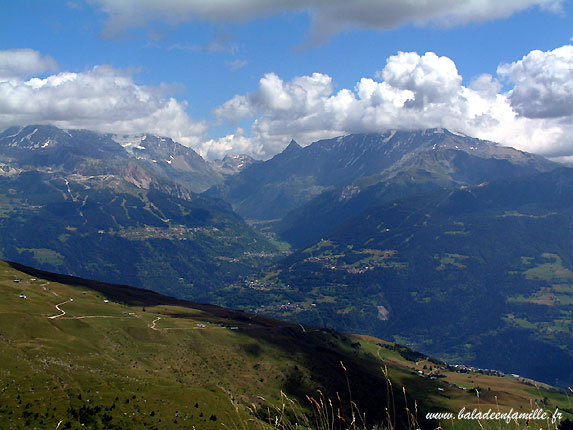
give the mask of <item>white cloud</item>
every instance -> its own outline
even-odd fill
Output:
[[[573,155],[573,143],[567,137],[573,130],[573,110],[569,110],[571,99],[571,67],[568,59],[573,47],[565,47],[545,53],[531,53],[525,58],[535,58],[534,66],[528,67],[520,62],[500,67],[500,76],[515,83],[514,89],[506,93],[501,92],[502,87],[497,78],[486,74],[475,78],[469,86],[462,85],[462,80],[453,61],[430,52],[423,55],[401,52],[387,60],[386,66],[375,75],[379,80],[363,77],[353,89],[343,89],[335,93],[331,77],[317,72],[311,76],[298,76],[288,83],[275,74],[267,74],[260,79],[258,89],[254,92],[234,97],[214,111],[218,117],[236,122],[253,117],[249,141],[263,157],[269,157],[282,149],[293,137],[303,145],[319,139],[348,133],[367,132],[381,132],[393,128],[410,129],[443,127],[525,150],[552,156]],[[547,112],[539,109],[554,96],[561,99],[555,119],[548,115],[526,116],[527,112]],[[530,91],[527,95],[533,106],[527,106],[527,98],[520,95],[531,87],[532,82],[542,86],[537,97]],[[234,151],[232,134],[225,141]],[[545,71],[539,84],[538,71]],[[241,146],[245,145],[245,136],[241,134]]]
[[[202,143],[199,149],[200,154],[205,158],[210,160],[221,159],[227,154],[247,154],[258,159],[265,155],[261,143],[255,143],[251,138],[244,136],[244,131],[240,128],[238,128],[235,133],[216,139],[211,139]]]
[[[536,6],[544,10],[559,11],[564,0],[415,0],[274,0],[216,0],[211,1],[199,0],[93,0],[109,16],[103,32],[110,36],[120,34],[127,28],[145,25],[148,21],[159,20],[176,23],[204,20],[213,22],[244,21],[285,11],[310,13],[313,18],[312,39],[316,42],[345,28],[365,28],[385,30],[395,28],[408,23],[420,25],[435,24],[443,26],[453,26],[507,17],[517,12]]]
[[[390,57],[385,68],[377,75],[393,88],[401,90],[408,90],[412,92],[413,98],[407,101],[406,106],[411,107],[423,108],[429,104],[448,101],[457,94],[462,80],[453,61],[446,57],[438,57],[435,53],[430,52],[421,57],[416,53],[403,53]]]
[[[531,52],[520,60],[512,63],[499,66],[498,73],[512,83],[514,87],[509,96],[513,107],[516,111],[526,117],[533,118],[548,118],[569,117],[573,116],[573,46],[567,45],[548,52],[536,50]]]
[[[131,77],[109,66],[97,66],[92,69],[81,73],[64,72],[41,78],[34,78],[27,80],[15,78],[0,78],[0,128],[16,125],[39,123],[47,123],[66,128],[85,128],[103,132],[122,133],[150,132],[170,136],[188,145],[198,144],[207,128],[204,123],[191,120],[185,111],[185,105],[164,94],[164,86],[156,87],[145,87],[136,85]],[[7,65],[6,70],[15,70],[22,55],[13,51],[0,51],[0,56]],[[25,67],[17,66],[29,73],[34,70],[42,70],[42,61],[28,61]],[[43,59],[38,52],[32,51],[33,56],[27,51],[27,58]]]
[[[495,98],[502,88],[502,84],[495,78],[489,74],[482,74],[472,80],[470,84],[470,88],[476,91],[477,93],[486,98]]]
[[[235,123],[243,118],[254,114],[258,111],[272,111],[274,115],[290,117],[294,114],[298,115],[311,114],[322,107],[322,100],[332,92],[332,80],[330,76],[316,72],[311,76],[295,77],[292,82],[286,83],[274,73],[269,73],[259,80],[259,91],[245,95],[239,95],[229,100],[214,111],[216,115],[229,121]]]
[[[169,86],[149,87],[137,85],[130,75],[109,66],[98,66],[80,73],[66,72],[28,79],[30,72],[42,73],[55,66],[55,62],[35,51],[0,51],[2,70],[6,71],[0,79],[0,128],[36,123],[52,124],[65,128],[84,128],[119,134],[149,132],[168,136],[195,149],[208,158],[219,158],[228,153],[247,153],[258,158],[267,158],[282,150],[292,138],[304,145],[320,139],[356,132],[381,132],[393,128],[410,129],[442,127],[553,157],[573,156],[573,107],[572,68],[573,46],[568,45],[548,52],[533,51],[520,60],[499,67],[497,76],[480,75],[466,87],[452,59],[429,52],[424,54],[401,52],[387,59],[386,64],[374,77],[362,77],[354,87],[336,90],[332,78],[322,73],[296,77],[287,82],[274,72],[264,75],[255,91],[233,97],[214,111],[215,117],[247,128],[220,138],[207,138],[208,123],[191,119],[186,111],[186,104],[168,95]],[[504,93],[499,79],[514,86]]]
[[[57,62],[50,56],[43,56],[38,52],[31,49],[16,49],[0,51],[0,80],[24,78],[40,73],[57,69]]]

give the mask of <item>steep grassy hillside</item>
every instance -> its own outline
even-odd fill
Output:
[[[428,423],[423,419],[427,411],[495,408],[528,411],[538,406],[549,411],[571,407],[570,400],[562,393],[512,377],[460,371],[405,348],[373,338],[347,335],[328,330],[288,323],[221,308],[176,300],[150,291],[51,274],[12,264],[0,264],[0,428],[176,429],[183,428],[212,429],[226,427],[242,429],[274,427],[265,423],[275,419],[297,421],[296,411],[313,414],[305,395],[320,399],[320,393],[333,400],[335,410],[350,421],[350,396],[369,424],[386,422],[400,428],[408,428],[406,404],[423,428],[435,428],[439,423]],[[283,403],[291,404],[285,396],[301,405],[281,411]],[[464,428],[480,428],[478,421],[463,421]],[[535,422],[545,428],[556,428],[548,422]],[[383,367],[388,369],[388,378],[383,373]]]

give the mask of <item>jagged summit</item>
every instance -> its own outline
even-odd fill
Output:
[[[209,162],[209,163],[216,171],[224,176],[231,176],[236,174],[240,172],[249,166],[255,163],[259,163],[261,161],[255,159],[248,155],[244,154],[226,154],[223,159],[219,159]]]
[[[291,152],[300,150],[301,148],[302,150],[302,146],[297,143],[293,138],[283,151],[283,153]]]

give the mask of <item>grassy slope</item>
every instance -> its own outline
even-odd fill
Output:
[[[420,416],[427,410],[449,409],[456,412],[463,406],[470,408],[479,405],[476,395],[457,387],[482,387],[479,404],[482,409],[495,408],[496,396],[500,407],[528,410],[535,401],[550,410],[573,407],[566,396],[507,377],[501,378],[476,374],[459,374],[447,369],[439,370],[445,377],[435,381],[421,376],[416,371],[429,372],[422,367],[444,367],[414,355],[418,362],[405,360],[412,353],[374,338],[348,335],[279,321],[207,305],[200,305],[169,298],[146,290],[106,284],[40,272],[20,266],[0,262],[0,406],[0,428],[80,428],[82,423],[89,428],[167,429],[172,428],[220,429],[222,423],[233,428],[264,428],[262,422],[267,414],[263,405],[281,405],[281,391],[305,405],[304,396],[320,390],[331,399],[341,392],[343,406],[348,403],[346,376],[339,363],[344,361],[353,399],[374,422],[382,422],[388,404],[399,429],[405,405],[401,389],[405,387],[410,409],[414,410],[413,399],[417,399]],[[381,369],[388,368],[394,390],[389,390]],[[252,404],[259,405],[258,411],[254,416],[248,408]]]

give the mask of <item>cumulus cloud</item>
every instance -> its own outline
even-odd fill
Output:
[[[11,50],[0,51],[0,80],[24,78],[40,73],[57,69],[57,63],[51,56],[43,56],[38,52],[31,49],[15,49]]]
[[[453,26],[507,17],[517,12],[536,6],[545,10],[560,11],[563,0],[410,0],[357,0],[353,1],[343,0],[219,0],[215,1],[193,0],[93,0],[109,17],[105,25],[104,33],[110,36],[118,35],[127,28],[145,25],[150,20],[160,20],[175,23],[205,20],[213,22],[230,21],[242,21],[270,15],[283,11],[311,13],[313,24],[310,35],[314,42],[322,40],[329,35],[346,28],[363,28],[387,30],[409,23],[420,25],[435,24],[445,26]]]
[[[199,151],[203,157],[210,160],[221,159],[227,154],[247,154],[259,159],[265,155],[263,145],[259,142],[254,142],[248,137],[244,135],[244,130],[238,128],[235,133],[216,139],[211,139],[204,142],[199,146]]]
[[[304,115],[322,107],[322,100],[332,92],[332,80],[330,76],[316,72],[310,76],[295,77],[292,82],[285,83],[276,73],[267,73],[259,82],[259,88],[257,92],[234,97],[215,110],[215,114],[232,122],[236,122],[245,117],[253,114],[259,110],[266,111],[271,111],[277,116]]]
[[[431,52],[421,57],[416,53],[403,53],[390,57],[385,68],[377,75],[393,88],[401,90],[408,90],[412,92],[413,98],[408,100],[406,106],[422,108],[428,104],[448,101],[457,94],[462,80],[453,61],[447,57],[439,57]]]
[[[288,83],[272,72],[263,76],[256,91],[234,97],[215,110],[217,117],[236,123],[247,118],[253,118],[249,139],[258,154],[268,157],[282,149],[293,137],[303,145],[318,139],[349,133],[380,132],[392,129],[414,129],[443,127],[525,150],[551,156],[573,155],[573,145],[567,137],[573,130],[573,112],[571,108],[571,45],[546,53],[532,52],[522,60],[499,68],[498,77],[485,74],[474,79],[469,86],[464,86],[454,62],[449,58],[430,52],[421,55],[411,52],[401,52],[388,58],[385,67],[372,78],[361,78],[353,89],[344,89],[334,92],[332,78],[328,75],[317,73],[310,76],[298,76]],[[509,80],[515,84],[510,91],[504,93],[498,78]],[[229,135],[223,141],[233,151],[235,135]],[[550,106],[551,98],[559,98],[558,109]],[[241,132],[239,141],[242,148],[246,146],[245,134]],[[522,62],[535,57],[534,66]]]
[[[509,64],[503,64],[498,69],[498,73],[515,86],[509,96],[512,107],[520,114],[529,118],[550,118],[569,117],[573,115],[573,46],[567,45],[548,52],[536,50],[531,52],[520,60]]]
[[[206,128],[204,123],[191,120],[185,111],[185,105],[172,98],[165,95],[163,87],[147,87],[136,85],[130,76],[109,66],[97,66],[89,70],[79,73],[63,72],[42,78],[37,77],[29,79],[15,77],[15,72],[8,77],[0,77],[0,128],[36,123],[47,123],[66,128],[85,128],[103,132],[124,133],[152,132],[171,136],[185,144],[191,145],[196,144],[201,140]],[[8,51],[0,51],[0,56],[7,65],[3,70],[20,70],[20,76],[36,71],[44,70],[51,65],[51,61],[47,61],[36,51],[26,50],[25,57],[29,61],[22,61],[22,52]]]

